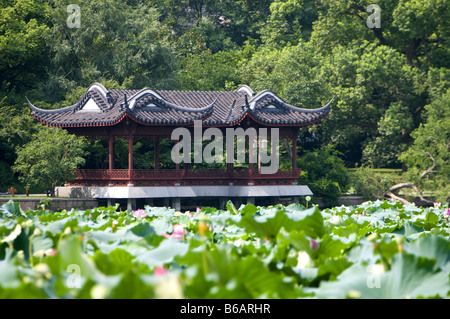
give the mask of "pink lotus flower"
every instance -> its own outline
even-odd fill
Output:
[[[447,208],[445,211],[444,216],[449,216],[450,218],[450,208]]]
[[[434,202],[434,208],[438,208],[442,205],[441,204],[440,202]]]
[[[173,230],[172,237],[173,237],[178,240],[184,238],[184,236],[186,233],[186,232],[183,226],[177,224],[173,226]]]
[[[154,269],[154,275],[157,276],[163,276],[167,274],[167,270],[162,266],[159,266]]]
[[[365,215],[367,213],[364,211],[363,210],[362,215]]]
[[[192,218],[194,217],[193,213],[189,213],[189,217]]]
[[[143,209],[139,209],[137,210],[132,213],[134,217],[138,217],[142,218],[148,215],[147,214],[146,211],[145,213]]]
[[[168,239],[172,238],[172,237],[178,240],[183,239],[186,233],[186,231],[182,225],[176,224],[173,227],[173,231],[171,235],[170,235],[166,233],[160,235]]]
[[[197,207],[196,212],[199,213],[201,212],[201,208],[199,207]]]
[[[310,241],[310,249],[314,251],[318,250],[319,246],[319,245],[316,240],[312,239]]]

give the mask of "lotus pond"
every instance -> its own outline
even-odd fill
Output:
[[[321,210],[317,206],[306,208],[298,204],[257,207],[251,204],[236,207],[229,201],[226,210],[204,207],[192,212],[181,212],[165,207],[149,207],[134,211],[119,211],[117,207],[100,207],[90,210],[50,211],[45,209],[22,211],[17,203],[11,201],[0,208],[0,298],[126,298],[252,299],[337,298],[448,298],[450,294],[450,211],[447,203],[425,208],[386,201],[366,202],[359,206],[343,207]]]

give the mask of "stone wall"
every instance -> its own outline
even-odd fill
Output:
[[[69,210],[72,208],[76,208],[82,210],[94,208],[99,206],[98,199],[92,198],[52,198],[52,205],[47,209],[54,210],[59,210],[64,209]],[[48,199],[45,197],[43,198],[26,198],[28,199],[21,198],[13,199],[14,202],[19,202],[22,210],[32,209],[34,210],[38,206],[41,199]],[[347,206],[359,205],[367,200],[364,199],[358,196],[346,196],[339,198],[339,204]],[[279,203],[287,205],[293,201],[293,198],[278,198],[276,201],[277,205]],[[247,198],[233,198],[233,200],[237,206],[247,203]],[[317,198],[316,203],[322,210],[325,206],[321,198]],[[423,203],[418,200],[414,202],[420,206],[428,206],[433,204],[431,203]],[[10,198],[0,198],[0,206],[8,202]],[[154,203],[160,206],[169,206],[171,204],[167,198],[167,203]],[[191,209],[199,205],[197,201],[193,201],[195,205],[191,207],[183,207],[183,209]],[[255,203],[258,205],[266,206],[274,203]],[[218,202],[212,205],[213,206],[219,205],[219,200]],[[107,204],[105,201],[102,206]],[[123,209],[127,209],[127,207],[123,207]],[[225,206],[224,204],[219,206]],[[225,207],[221,208],[225,210]]]
[[[343,196],[338,199],[340,205],[349,206],[359,205],[368,200],[366,200],[359,196]],[[321,198],[316,198],[316,202],[319,207],[319,208],[323,208],[326,206]]]
[[[96,199],[89,199],[67,198],[55,198],[47,197],[45,198],[21,198],[13,199],[14,202],[19,202],[21,209],[25,211],[29,209],[35,210],[40,204],[40,199],[51,199],[52,203],[50,207],[46,207],[46,208],[54,211],[63,209],[68,210],[75,208],[82,210],[98,207],[98,203]],[[1,206],[8,202],[10,198],[6,199],[0,198],[0,206]]]

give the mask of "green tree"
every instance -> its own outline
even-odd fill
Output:
[[[248,63],[240,63],[243,67],[242,76],[244,83],[248,83],[255,90],[271,89],[290,104],[305,108],[316,108],[325,104],[336,94],[336,99],[332,104],[330,116],[317,124],[300,131],[302,135],[314,133],[318,139],[319,145],[334,145],[343,154],[347,164],[352,166],[361,161],[364,152],[364,161],[369,161],[377,167],[399,167],[398,155],[405,150],[411,140],[409,134],[418,125],[425,100],[427,88],[420,87],[418,80],[424,73],[405,64],[401,54],[391,47],[366,42],[356,42],[349,46],[336,46],[329,55],[319,53],[311,42],[300,41],[296,46],[287,46],[281,49],[274,48],[270,45],[261,46],[250,57]]]
[[[369,140],[363,151],[363,162],[378,167],[390,168],[398,166],[399,161],[398,156],[408,148],[411,139],[410,134],[415,127],[414,119],[411,110],[401,102],[395,102],[390,105],[378,122],[377,134],[372,135]]]
[[[1,106],[0,109],[0,176],[2,177],[0,180],[0,189],[6,190],[13,185],[17,190],[21,192],[23,191],[23,187],[17,179],[11,168],[17,157],[16,152],[16,148],[30,142],[33,134],[37,132],[38,128],[37,122],[27,113],[19,112],[16,108]]]
[[[390,171],[386,172],[380,172],[369,166],[362,166],[350,172],[352,187],[355,193],[363,197],[364,199],[373,201],[386,198],[391,187],[405,181],[401,175],[401,171],[398,173]]]
[[[323,199],[326,205],[331,206],[338,204],[338,199],[342,194],[348,190],[350,180],[350,176],[345,168],[344,161],[339,158],[340,153],[330,147],[329,147],[309,152],[299,158],[299,166],[302,170],[302,173],[299,179],[300,184],[309,186],[314,195]]]
[[[400,158],[406,165],[408,169],[404,177],[419,187],[421,191],[428,190],[436,194],[438,200],[447,201],[450,195],[450,94],[450,90],[440,98],[426,106],[426,121],[422,124],[411,134],[415,141],[408,150],[402,154]]]
[[[4,107],[0,107],[0,159],[11,165],[13,164],[16,158],[15,149],[20,146],[24,145],[32,140],[32,135],[38,131],[38,125],[36,120],[32,118],[29,114],[20,112],[16,109],[11,107]]]
[[[86,87],[94,82],[102,82],[106,80],[114,80],[125,88],[137,88],[152,87],[158,89],[171,87],[175,70],[177,66],[177,58],[161,32],[158,12],[152,5],[145,1],[129,1],[125,2],[117,0],[83,1],[55,0],[53,4],[52,17],[53,25],[46,40],[50,50],[51,63],[49,80],[42,84],[42,89],[46,94],[46,99],[52,103],[61,101],[66,93],[78,86]],[[68,4],[79,4],[81,17],[79,28],[69,28],[67,24],[68,17],[67,8]]]
[[[362,41],[366,40],[372,42],[376,42],[375,32],[379,32],[378,29],[369,29],[366,25],[366,20],[369,14],[365,12],[366,6],[375,2],[367,0],[355,0],[351,1],[339,0],[325,0],[320,2],[317,8],[319,16],[317,20],[313,22],[313,32],[311,38],[312,42],[319,52],[324,52],[331,53],[334,47],[339,46],[346,46],[350,45],[354,42]],[[380,43],[385,44],[384,38]],[[385,13],[383,9],[383,18]],[[383,28],[385,27],[383,22]]]
[[[178,75],[179,79],[178,88],[185,90],[199,90],[210,91],[231,90],[235,89],[241,82],[241,78],[236,66],[241,59],[239,53],[231,52],[220,52],[213,54],[208,51],[204,51],[201,54],[189,56],[183,59]]]
[[[96,138],[98,139],[90,140],[87,144],[85,149],[88,155],[84,157],[86,163],[81,167],[84,169],[108,169],[109,165],[108,160],[108,145],[106,139]]]
[[[260,35],[260,29],[263,27],[270,12],[269,8],[272,1],[260,0],[223,0],[219,1],[205,0],[157,0],[156,5],[162,15],[160,19],[167,30],[171,35],[172,40],[176,42],[185,35],[194,31],[201,35],[205,43],[212,53],[216,53],[220,51],[233,49],[237,46],[241,46],[250,40],[254,40],[259,41]]]
[[[47,11],[49,7],[47,1],[35,0],[23,0],[19,1],[9,0],[0,1],[0,97],[6,96],[4,102],[9,104],[18,102],[17,98],[21,98],[20,102],[23,102],[23,96],[20,95],[25,91],[36,86],[36,79],[44,77],[46,73],[44,69],[46,53],[46,48],[44,40],[46,36],[49,32]]]
[[[301,42],[295,46],[288,46],[271,54],[267,51],[271,51],[268,46],[263,52],[265,56],[261,62],[257,61],[257,55],[249,65],[253,70],[253,74],[248,70],[252,77],[251,87],[258,91],[269,88],[285,99],[289,103],[296,106],[304,108],[316,108],[321,106],[325,101],[328,102],[331,98],[330,94],[327,90],[326,84],[320,73],[321,58],[315,54],[314,48],[308,42]],[[254,70],[256,61],[257,67],[263,70]]]
[[[417,126],[420,121],[422,107],[426,100],[422,91],[417,89],[415,79],[421,76],[426,76],[422,72],[405,64],[401,54],[387,46],[365,42],[346,47],[339,46],[335,48],[332,55],[325,56],[322,61],[321,76],[325,79],[330,91],[337,96],[330,116],[319,124],[320,131],[325,143],[335,145],[337,149],[343,153],[349,166],[361,161],[364,149],[367,147],[364,160],[369,161],[379,167],[397,167],[401,164],[397,160],[398,155],[403,151],[410,140],[409,134]]]
[[[313,22],[317,19],[318,15],[314,2],[310,0],[275,0],[270,5],[270,15],[267,20],[267,22],[261,29],[261,37],[263,42],[277,47],[282,47],[288,44],[296,45],[301,40],[309,40],[311,35]]]
[[[449,67],[450,53],[450,6],[447,0],[399,0],[395,8],[392,13],[392,29],[396,28],[396,32],[391,32],[390,36],[394,46],[401,52],[405,54],[407,64],[419,67],[423,64],[432,65],[439,67]]]
[[[50,191],[54,197],[55,187],[65,182],[69,182],[75,177],[74,170],[85,163],[83,156],[87,155],[84,150],[86,142],[84,138],[68,134],[65,130],[58,128],[54,128],[42,127],[30,142],[17,149],[18,156],[13,169],[21,175],[20,180],[33,186],[38,186]]]
[[[312,40],[319,50],[331,52],[332,48],[338,45],[348,46],[353,42],[362,40],[389,46],[405,56],[406,63],[412,66],[419,67],[424,64],[439,67],[448,67],[450,48],[449,38],[450,22],[450,7],[447,0],[354,0],[350,1],[344,0],[324,0],[318,5],[319,18],[314,23],[314,30],[312,36]],[[369,28],[366,21],[373,12],[367,12],[368,6],[375,3],[380,7],[381,21],[381,28]]]

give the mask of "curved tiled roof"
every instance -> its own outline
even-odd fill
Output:
[[[330,106],[334,99],[334,98],[326,105],[320,108],[314,109],[309,109],[299,108],[288,104],[269,90],[265,90],[258,94],[249,101],[249,112],[252,118],[253,118],[258,122],[268,125],[306,125],[314,123],[327,116],[330,111]]]
[[[165,90],[157,91],[147,88],[140,90],[108,90],[100,84],[94,83],[86,91],[77,103],[71,106],[59,109],[45,110],[36,107],[29,102],[32,116],[48,126],[69,127],[113,126],[126,117],[130,118],[144,125],[191,125],[196,120],[202,120],[204,126],[230,126],[238,124],[247,116],[260,123],[269,126],[301,126],[315,123],[329,114],[331,101],[325,106],[315,109],[304,109],[289,105],[272,92],[267,90],[255,95],[252,89],[244,85],[238,88],[236,92],[216,91],[171,91]]]

